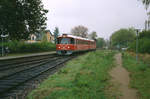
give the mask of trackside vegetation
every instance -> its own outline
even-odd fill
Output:
[[[4,46],[7,46],[9,49],[10,53],[34,53],[39,52],[52,51],[56,50],[56,45],[52,43],[48,42],[44,42],[32,43],[26,43],[22,41],[18,42],[20,41],[10,41],[12,42],[5,43]]]
[[[124,53],[123,56],[123,66],[128,69],[128,70],[131,74],[130,73],[131,77],[130,86],[137,89],[138,90],[138,94],[139,96],[137,97],[141,97],[138,99],[150,99],[150,76],[149,78],[150,72],[150,68],[148,62],[144,62],[143,60],[139,60],[138,64],[135,59],[136,58],[132,56],[134,55],[130,55],[129,53]]]
[[[149,51],[150,47],[150,31],[141,31],[143,32],[139,33],[138,40],[138,52],[143,53],[149,53],[150,55],[150,49]],[[136,40],[130,44],[129,45],[129,49],[128,50],[136,52]]]
[[[100,51],[90,52],[75,59],[67,63],[65,67],[58,72],[51,76],[40,85],[39,86],[39,87],[31,92],[27,97],[27,99],[108,99],[106,91],[105,90],[107,85],[108,87],[109,83],[109,79],[111,78],[109,75],[108,70],[109,70],[114,66],[113,64],[114,60],[113,55],[114,57],[115,52],[107,51],[102,51],[98,50]]]

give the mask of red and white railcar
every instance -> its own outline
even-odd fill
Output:
[[[58,37],[57,40],[58,44],[57,42],[56,48],[57,54],[62,55],[69,55],[75,52],[86,51],[91,50],[95,50],[96,48],[96,42],[93,40],[88,39],[84,38],[71,35],[66,34],[62,34],[64,35]]]

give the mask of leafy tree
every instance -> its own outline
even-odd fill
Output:
[[[90,35],[89,33],[89,37],[94,40],[97,38],[97,34],[94,30]]]
[[[97,48],[103,48],[106,44],[105,40],[103,39],[105,38],[98,38],[97,41],[96,46],[97,44]]]
[[[149,8],[150,0],[142,0],[142,1],[145,6],[147,10],[148,6]]]
[[[138,52],[143,53],[149,53],[150,55],[150,49],[149,51],[150,47],[150,39],[148,38],[142,38],[138,40]],[[134,42],[130,44],[129,49],[130,50],[136,52],[136,39]]]
[[[85,38],[88,36],[88,28],[81,25],[75,27],[71,30],[71,34],[77,36],[79,36]]]
[[[115,46],[119,48],[122,47],[128,47],[128,44],[134,41],[136,36],[136,34],[134,30],[135,29],[130,28],[128,29],[121,29],[113,33],[110,39],[111,39],[111,42],[112,46]]]
[[[139,38],[138,43],[138,51],[141,53],[150,53],[150,49],[149,51],[150,47],[150,31],[143,31],[140,33],[139,34],[138,40]],[[130,50],[132,51],[136,51],[136,39],[134,42],[130,44],[129,49]]]
[[[39,32],[41,30],[45,29],[46,24],[45,22],[47,18],[45,16],[48,11],[43,8],[43,4],[42,4],[41,0],[1,0],[0,3],[0,34],[9,34],[10,38],[10,39],[14,40],[27,39],[29,35],[29,34],[33,34]]]
[[[45,35],[44,33],[42,37],[42,42],[48,42],[47,37],[46,33]]]
[[[149,38],[150,40],[150,30],[148,31],[143,31],[140,33],[139,34],[139,39],[144,38]]]
[[[57,43],[57,38],[59,35],[59,28],[57,27],[56,26],[54,32],[55,44]]]

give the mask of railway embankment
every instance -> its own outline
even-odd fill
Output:
[[[93,99],[94,96],[94,99],[108,99],[107,96],[107,85],[108,87],[110,83],[109,82],[110,78],[111,78],[108,72],[114,65],[114,60],[113,55],[114,57],[115,52],[107,51],[103,51],[97,50],[99,51],[91,52],[90,52],[84,55],[78,57],[73,60],[68,62],[65,67],[50,77],[38,86],[38,88],[34,90],[29,94],[27,98],[30,99],[73,99],[71,98],[78,99]]]

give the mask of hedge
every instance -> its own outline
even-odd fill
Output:
[[[10,41],[12,42],[4,43],[4,46],[8,46],[10,53],[28,53],[41,52],[48,51],[52,51],[56,50],[56,45],[52,43],[48,42],[44,42],[32,43],[28,43],[21,41],[23,42],[15,41]]]
[[[150,53],[150,39],[148,38],[141,38],[143,39],[139,39],[138,42],[138,52],[143,53]],[[129,50],[130,50],[135,52],[136,50],[136,41],[135,41],[130,45]]]

